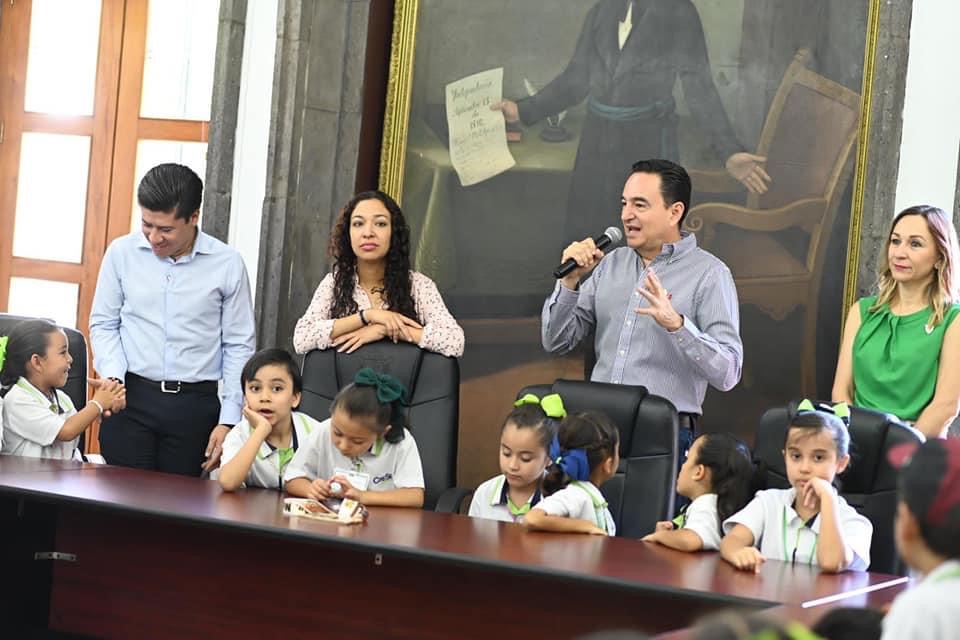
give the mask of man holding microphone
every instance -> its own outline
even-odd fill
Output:
[[[680,414],[680,454],[682,460],[693,439],[708,384],[725,392],[733,388],[741,378],[743,351],[739,330],[739,306],[733,278],[725,263],[697,246],[695,235],[680,231],[690,203],[691,183],[685,168],[666,160],[646,160],[635,163],[623,189],[621,219],[627,244],[604,256],[591,238],[569,244],[560,261],[575,260],[577,267],[561,278],[543,306],[541,335],[544,348],[551,353],[566,354],[594,329],[597,361],[591,376],[592,381],[645,386],[650,393],[670,399]]]

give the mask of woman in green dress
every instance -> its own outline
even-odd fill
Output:
[[[912,424],[928,437],[943,437],[960,410],[960,322],[955,321],[960,312],[958,293],[958,244],[956,231],[949,216],[942,209],[919,204],[903,210],[894,218],[889,235],[886,254],[881,257],[877,295],[861,299],[850,309],[845,325],[832,394],[834,400],[891,413]]]

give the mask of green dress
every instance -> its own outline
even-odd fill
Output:
[[[861,325],[854,340],[853,355],[854,404],[894,414],[903,420],[915,421],[934,396],[944,335],[947,328],[960,312],[960,304],[949,306],[943,322],[929,332],[926,327],[933,309],[928,307],[914,313],[902,316],[895,316],[886,305],[874,312],[869,311],[876,301],[876,295],[859,300]]]

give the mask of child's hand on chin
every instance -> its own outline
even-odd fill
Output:
[[[804,483],[800,491],[800,503],[810,509],[814,509],[819,511],[820,503],[823,498],[828,496],[831,491],[831,484],[822,478],[813,478]]]
[[[265,428],[268,433],[272,430],[272,426],[268,420],[262,415],[257,412],[252,410],[248,405],[244,405],[242,412],[244,416],[253,429],[254,430]]]

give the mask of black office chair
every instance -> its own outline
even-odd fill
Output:
[[[302,366],[303,390],[300,410],[320,421],[330,416],[330,404],[340,389],[350,383],[357,371],[365,367],[393,375],[405,385],[409,393],[408,422],[417,444],[424,472],[425,488],[424,508],[453,512],[459,511],[460,502],[470,493],[455,488],[458,439],[459,401],[459,360],[420,349],[409,343],[394,344],[386,339],[363,346],[352,354],[340,353],[336,349],[316,350],[307,353]]]
[[[897,500],[897,472],[887,460],[887,451],[896,445],[907,442],[923,442],[923,436],[913,428],[904,424],[891,414],[852,406],[850,422],[850,463],[846,471],[838,477],[839,493],[853,507],[873,523],[870,566],[871,571],[905,576],[906,569],[896,551],[893,531]],[[764,480],[769,488],[788,488],[783,450],[790,415],[796,410],[797,402],[771,409],[761,417],[754,448],[754,459],[764,463],[766,471]]]
[[[67,335],[69,352],[73,359],[67,381],[63,389],[78,410],[82,409],[87,403],[87,347],[84,335],[75,329],[66,327],[61,327]],[[31,320],[36,318],[0,313],[0,336],[8,335],[15,325],[25,320]],[[85,449],[85,433],[82,433],[78,442],[78,448],[82,453]]]
[[[523,388],[517,397],[531,392],[539,397],[551,393],[559,393],[568,413],[596,410],[604,412],[618,427],[620,435],[620,464],[617,474],[601,488],[617,527],[617,536],[637,538],[652,532],[658,520],[668,520],[673,517],[677,469],[678,415],[675,406],[664,398],[648,394],[646,387],[560,379],[549,385],[536,385]]]

